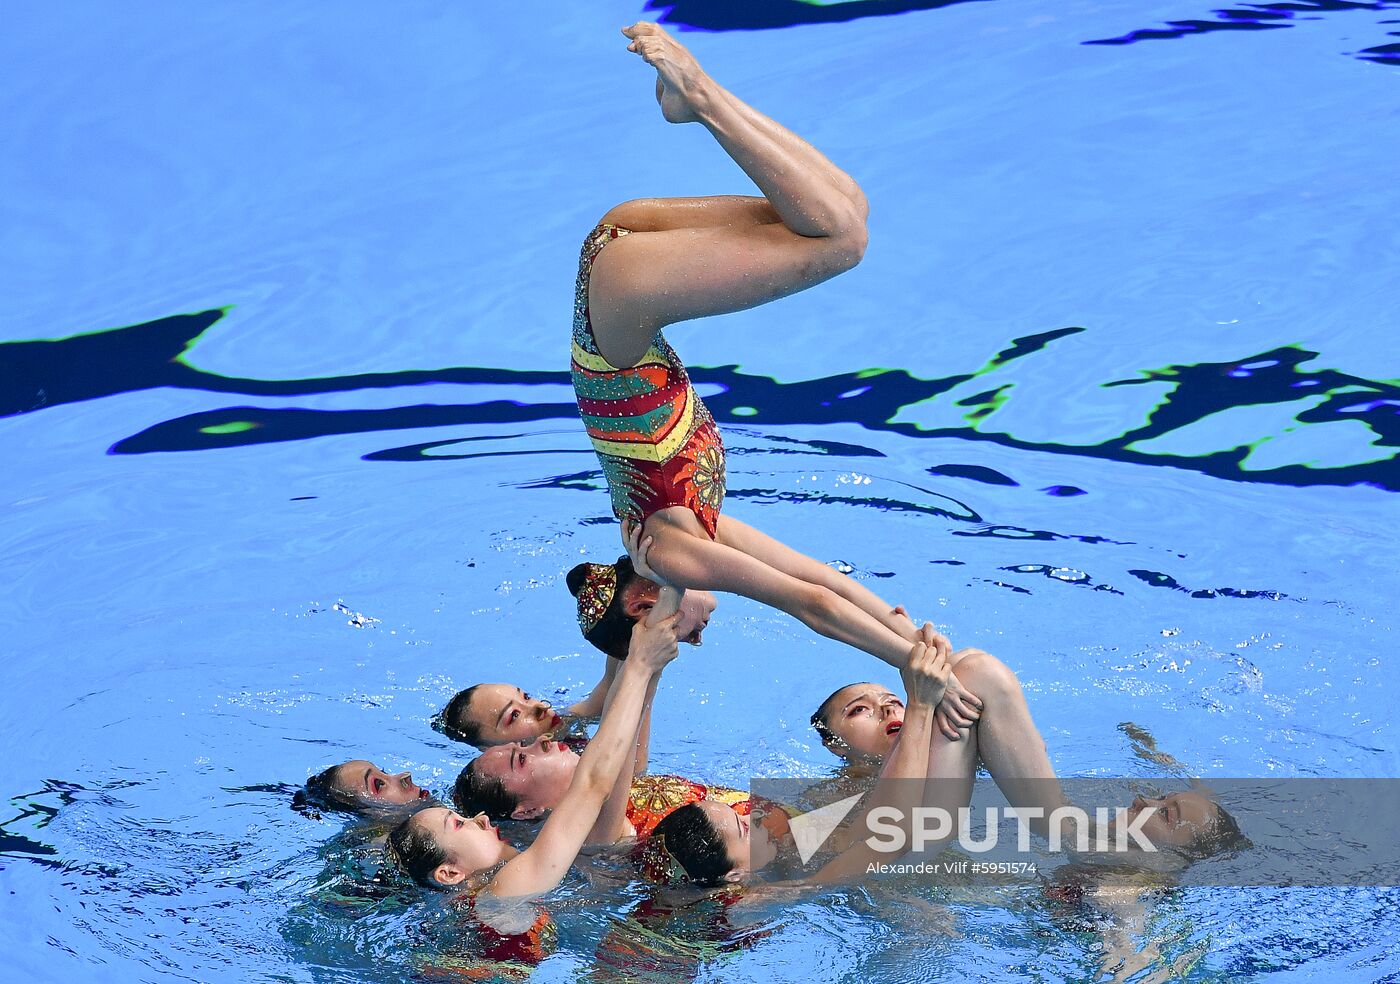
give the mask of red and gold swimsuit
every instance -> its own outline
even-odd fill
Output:
[[[599,353],[588,312],[588,288],[592,262],[605,245],[631,231],[611,224],[601,224],[586,238],[581,254],[576,288],[571,353],[571,374],[583,422],[600,460],[617,518],[644,522],[651,514],[673,505],[690,508],[713,540],[725,491],[725,455],[717,425],[694,389],[682,363],[659,330],[642,359],[633,367],[615,368]]]
[[[677,808],[702,800],[709,800],[730,806],[743,816],[749,814],[749,797],[747,793],[725,787],[708,785],[672,775],[643,775],[633,779],[626,809],[626,817],[635,829],[639,841],[648,838],[660,820]]]
[[[525,980],[544,959],[554,952],[558,931],[547,912],[540,911],[530,927],[521,933],[502,933],[483,922],[475,913],[476,892],[472,891],[458,897],[455,904],[465,913],[466,921],[461,948],[453,947],[451,952],[438,956],[431,965],[419,968],[418,973],[421,978],[457,981],[488,980]]]

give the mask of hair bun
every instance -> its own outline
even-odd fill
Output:
[[[569,572],[566,577],[566,582],[571,595],[577,597],[584,583],[588,569],[591,565],[586,562],[575,565]]]

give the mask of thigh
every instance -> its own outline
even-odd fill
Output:
[[[750,196],[709,196],[705,197],[649,198],[629,200],[612,208],[600,221],[638,232],[652,232],[683,228],[697,228],[718,226],[770,224],[780,222],[780,217],[766,198]]]

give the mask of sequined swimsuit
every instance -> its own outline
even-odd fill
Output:
[[[633,779],[625,812],[627,820],[634,826],[638,840],[648,838],[656,826],[666,815],[679,807],[703,800],[709,800],[733,807],[743,816],[749,813],[748,793],[724,787],[704,784],[673,775],[643,775]]]
[[[690,508],[713,540],[725,491],[725,456],[717,425],[692,386],[683,364],[659,331],[641,361],[629,368],[616,368],[600,355],[588,312],[588,286],[592,263],[604,246],[631,231],[611,224],[600,224],[584,241],[576,284],[571,353],[571,373],[581,417],[603,468],[616,517],[641,522],[657,511],[674,505]]]

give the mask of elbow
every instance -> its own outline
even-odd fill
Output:
[[[804,622],[823,634],[830,634],[839,618],[839,611],[841,600],[835,592],[823,586],[811,585],[803,599]]]

